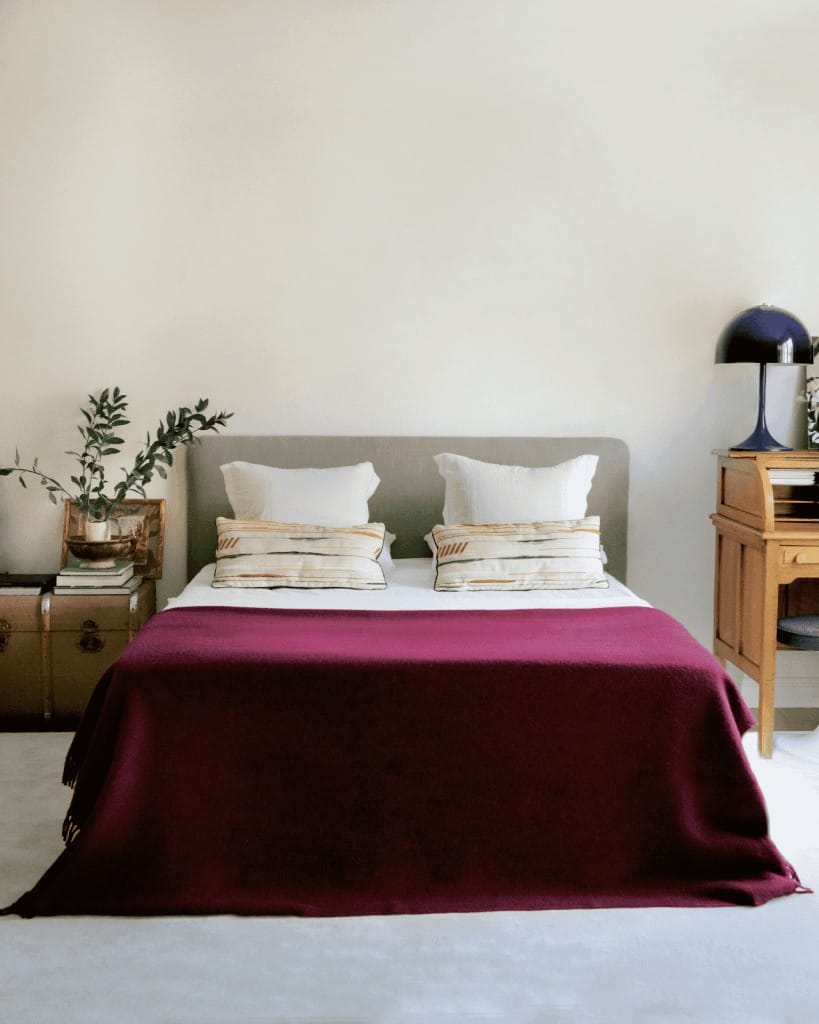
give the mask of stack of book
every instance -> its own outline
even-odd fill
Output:
[[[10,573],[0,572],[0,596],[36,596],[49,590],[55,585],[56,577],[55,573]]]
[[[69,564],[57,574],[54,595],[101,594],[129,594],[136,590],[140,584],[142,578],[134,574],[134,567],[132,561],[118,560],[113,567],[102,568],[79,564]]]
[[[790,468],[768,468],[768,475],[772,484],[777,485],[784,485],[805,486],[814,485],[817,481],[817,474],[813,469]]]

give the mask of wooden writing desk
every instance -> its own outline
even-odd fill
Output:
[[[714,613],[714,653],[725,663],[730,661],[759,684],[759,751],[764,758],[772,756],[773,738],[778,617],[819,612],[819,487],[816,482],[819,471],[819,450],[785,452],[718,451],[717,510],[710,517],[716,529]]]

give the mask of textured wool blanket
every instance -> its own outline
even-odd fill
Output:
[[[347,915],[593,907],[757,904],[800,889],[797,877],[769,838],[763,800],[739,740],[753,719],[719,663],[674,620],[653,608],[440,612],[281,611],[210,608],[168,610],[153,617],[98,686],[69,752],[65,779],[76,788],[64,829],[68,846],[44,877],[9,910],[25,916],[65,914],[242,914]]]

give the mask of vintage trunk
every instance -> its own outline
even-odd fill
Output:
[[[0,716],[41,716],[45,713],[48,685],[48,660],[47,629],[49,594],[18,596],[0,595]]]
[[[46,714],[61,718],[80,716],[93,689],[103,672],[113,663],[155,610],[155,588],[153,580],[144,580],[133,594],[67,595],[52,594],[49,637],[50,659],[50,684]]]

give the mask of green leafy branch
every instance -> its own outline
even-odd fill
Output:
[[[167,468],[173,465],[172,452],[179,447],[199,443],[199,433],[219,430],[233,414],[221,411],[208,416],[205,412],[209,404],[207,399],[199,399],[194,408],[183,407],[168,412],[160,422],[154,438],[148,432],[144,447],[137,453],[131,470],[121,467],[124,477],[109,491],[103,459],[120,452],[124,441],[118,430],[130,422],[125,415],[128,404],[127,397],[119,388],[104,389],[97,397],[89,394],[87,406],[81,408],[84,423],[77,426],[84,443],[81,450],[65,452],[77,459],[78,469],[70,478],[74,488],[74,494],[57,480],[41,471],[36,457],[30,467],[21,466],[19,451],[15,451],[15,466],[0,468],[0,476],[16,474],[21,485],[26,488],[26,476],[33,476],[45,488],[52,503],[56,504],[59,493],[76,502],[79,511],[91,518],[105,519],[112,508],[129,493],[136,493],[145,498],[145,489],[155,474],[167,478]]]
[[[114,501],[122,500],[128,492],[135,492],[145,497],[144,487],[150,482],[155,472],[164,480],[167,476],[166,466],[170,467],[173,463],[172,451],[178,447],[199,443],[198,433],[218,430],[233,413],[219,412],[208,417],[203,414],[209,403],[207,399],[199,399],[193,411],[185,406],[167,413],[166,422],[160,420],[154,440],[147,434],[145,446],[137,455],[132,470],[121,469],[126,478],[117,484],[114,493]]]
[[[22,487],[27,488],[24,474],[34,475],[49,492],[50,501],[57,503],[56,493],[62,493],[73,500],[73,496],[57,481],[40,471],[37,466],[38,460],[34,460],[31,469],[19,466],[20,460],[19,450],[15,450],[15,466],[0,468],[0,476],[5,476],[15,473],[19,474],[18,478]]]

